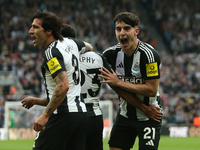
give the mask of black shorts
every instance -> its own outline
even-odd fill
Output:
[[[118,114],[115,122],[111,131],[111,133],[109,141],[109,145],[110,147],[119,148],[125,150],[129,150],[133,147],[135,140],[138,135],[139,138],[139,150],[157,150],[158,148],[160,138],[161,128],[161,122],[157,122],[152,120],[146,121],[134,121],[126,118]]]
[[[33,147],[33,150],[65,150],[69,149],[74,150],[85,150],[85,146],[86,132],[88,117],[87,118],[87,113],[83,113],[75,112],[74,113],[54,114],[51,115],[46,125],[44,130],[37,133]]]
[[[103,138],[103,116],[101,115],[97,116],[88,116],[88,124],[87,128],[86,145],[86,150],[103,150],[103,140],[102,142]]]

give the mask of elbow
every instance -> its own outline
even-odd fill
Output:
[[[69,89],[69,85],[67,85],[63,87],[64,91],[66,91],[66,94]]]
[[[157,93],[157,90],[152,90],[151,93],[150,91],[148,96],[151,97],[156,97]]]
[[[69,89],[69,85],[65,85],[65,84],[61,86],[60,89],[59,89],[62,94],[66,95]]]

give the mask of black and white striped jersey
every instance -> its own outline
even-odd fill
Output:
[[[106,58],[108,63],[112,66],[112,68],[116,73],[118,75],[119,79],[133,84],[142,84],[146,81],[144,80],[159,79],[160,77],[160,57],[158,53],[153,47],[148,44],[141,41],[139,41],[139,43],[135,51],[132,55],[131,57],[127,57],[121,48],[120,44],[119,43],[114,46],[110,47],[103,52],[103,54]],[[135,120],[148,120],[148,119],[144,113],[138,109],[128,103],[121,98],[120,99],[120,108],[119,112],[122,116]],[[136,94],[137,97],[145,104],[149,106],[150,105],[154,105],[158,107],[159,107],[160,99],[159,90],[156,97],[144,97],[146,96]]]
[[[68,76],[69,88],[68,92],[60,106],[54,111],[54,114],[58,113],[75,112],[86,112],[86,107],[84,103],[83,99],[81,95],[81,84],[80,86],[81,79],[80,72],[79,55],[79,51],[84,50],[85,50],[85,45],[83,42],[72,39],[64,38],[64,40],[62,41],[55,41],[49,44],[49,45],[43,54],[43,62],[41,68],[44,79],[46,91],[47,98],[47,102],[49,102],[50,101],[54,91],[56,84],[54,80],[54,78],[58,73],[62,71],[66,71]]]
[[[107,68],[108,68],[107,62],[103,56],[92,51],[88,51],[82,54],[81,53],[79,60],[80,60],[81,76],[81,92],[85,102],[87,108],[87,112],[89,116],[95,116],[102,115],[102,113],[99,105],[100,95],[101,85],[100,81],[103,80],[102,78],[98,77],[99,72],[100,73],[99,69],[101,69],[103,65],[104,66]]]

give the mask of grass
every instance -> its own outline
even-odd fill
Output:
[[[196,137],[178,138],[171,138],[168,136],[161,136],[160,144],[158,149],[161,150],[199,150],[200,148],[200,137]],[[34,139],[30,140],[10,140],[0,141],[0,150],[32,150],[32,146],[34,141]],[[104,139],[104,150],[109,150],[109,147],[107,143],[108,143],[108,139]],[[135,145],[134,146],[131,150],[138,150],[138,140],[137,140]]]

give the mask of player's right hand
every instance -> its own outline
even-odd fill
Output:
[[[33,125],[33,129],[36,131],[41,131],[45,129],[45,126],[48,121],[49,117],[44,111],[40,116],[41,117],[38,117],[35,121]]]
[[[33,105],[33,101],[35,97],[31,96],[29,96],[27,97],[22,100],[21,99],[22,106],[26,108],[26,109],[30,109],[34,104]]]

